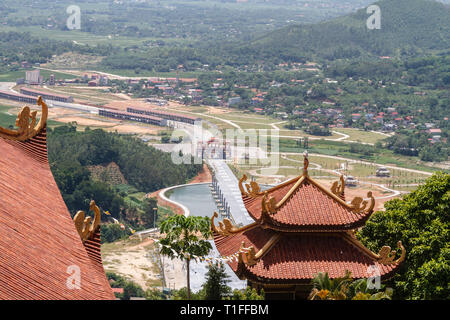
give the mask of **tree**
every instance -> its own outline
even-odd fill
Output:
[[[124,229],[123,231],[119,224],[102,224],[100,229],[101,235],[101,242],[104,243],[108,243],[116,241],[118,239],[124,238],[124,237],[128,236],[128,234]]]
[[[385,204],[386,212],[376,212],[369,220],[364,227],[358,234],[359,239],[370,249],[375,252],[384,245],[394,246],[400,239],[406,249],[406,258],[403,265],[391,280],[394,291],[394,297],[402,299],[450,299],[450,293],[450,175],[442,172],[435,174],[413,192],[407,195],[402,199],[394,199]]]
[[[222,263],[214,263],[209,266],[208,271],[206,275],[206,282],[202,285],[205,292],[205,300],[221,300],[223,297],[231,292],[231,288],[227,284],[229,281],[229,276],[226,274],[224,266]]]
[[[165,238],[161,239],[160,244],[162,245],[160,253],[169,256],[171,259],[176,258],[180,258],[186,262],[187,272],[187,298],[190,299],[190,261],[193,256],[202,257],[208,254],[212,248],[211,243],[203,239],[208,239],[211,234],[210,223],[209,218],[192,216],[186,217],[183,215],[179,215],[170,217],[161,224],[160,232],[165,234]]]
[[[264,295],[265,297],[264,291],[262,288],[261,291],[258,295],[257,289],[253,288],[247,287],[243,293],[241,290],[235,289],[231,298],[231,300],[264,300]]]
[[[141,287],[135,283],[131,281],[127,281],[125,284],[124,288],[123,286],[124,291],[121,300],[130,300],[130,297],[144,297],[145,295],[145,293]]]
[[[117,274],[109,272],[105,273],[109,282],[112,288],[123,288],[124,290],[123,294],[119,294],[118,297],[122,300],[129,300],[131,296],[132,297],[144,297],[144,292],[142,288],[138,285],[132,281],[129,280]]]

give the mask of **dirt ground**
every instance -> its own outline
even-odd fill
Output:
[[[130,123],[125,123],[114,126],[104,129],[107,131],[116,131],[119,133],[140,134],[156,134],[161,130],[163,130],[159,127],[150,127],[128,124]]]
[[[73,122],[77,122],[78,125],[85,126],[92,126],[101,127],[105,128],[114,126],[119,124],[116,122],[106,122],[94,119],[87,118],[83,117],[79,117],[70,116],[66,117],[56,117],[51,119],[53,120],[65,123]]]
[[[154,248],[154,239],[148,238],[142,241],[136,238],[132,240],[126,240],[102,245],[102,257],[104,268],[106,272],[113,272],[132,280],[141,286],[145,290],[150,287],[155,286],[160,287],[160,271],[157,263],[152,259],[151,255]]]

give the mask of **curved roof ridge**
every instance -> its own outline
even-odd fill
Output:
[[[77,231],[52,174],[47,158],[45,111],[38,126],[34,126],[35,116],[18,118],[27,120],[29,125],[20,127],[18,131],[2,129],[0,136],[0,195],[0,284],[0,299],[116,299],[108,282],[101,262],[99,228],[92,238],[84,245]],[[72,289],[69,284],[77,269],[82,282],[79,290]]]

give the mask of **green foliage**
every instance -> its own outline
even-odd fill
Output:
[[[205,300],[220,300],[231,292],[231,288],[227,285],[229,276],[226,274],[224,265],[221,263],[214,263],[209,266],[208,271],[206,275],[206,281],[202,286],[204,290],[205,294]]]
[[[330,279],[327,272],[323,273],[319,272],[317,276],[312,280],[313,288],[308,299],[312,300],[381,300],[386,299],[391,300],[393,289],[387,288],[383,291],[376,292],[378,291],[375,289],[368,289],[367,284],[367,279],[363,279],[353,280],[349,271],[346,271],[345,275],[340,278]]]
[[[188,299],[188,289],[189,288],[185,287],[178,290],[174,290],[172,293],[172,299],[175,300],[204,300],[204,291],[202,290],[197,291],[199,292],[193,293],[191,291],[190,295],[190,299]]]
[[[350,272],[346,270],[344,277],[334,279],[330,279],[327,273],[320,273],[311,281],[314,287],[309,299],[313,300],[318,296],[322,299],[321,293],[326,292],[326,297],[335,300],[343,300],[347,299],[348,289],[350,284],[352,280]]]
[[[158,212],[157,199],[155,198],[145,198],[143,202],[143,211],[140,217],[144,227],[145,228],[155,227],[158,216]]]
[[[128,236],[128,232],[126,230],[122,230],[122,229],[119,224],[104,224],[104,222],[101,226],[100,230],[101,234],[101,239],[102,243],[104,242],[108,243],[113,242],[117,240],[126,238]]]
[[[165,234],[164,238],[160,240],[161,248],[160,253],[169,256],[171,259],[176,257],[186,261],[187,271],[187,297],[190,298],[190,272],[189,267],[191,256],[203,257],[208,254],[212,247],[211,243],[206,240],[201,239],[200,236],[207,240],[211,235],[210,222],[208,217],[191,216],[187,217],[183,215],[176,215],[169,218],[162,222],[160,229],[161,233]]]
[[[141,287],[135,283],[130,281],[128,281],[123,288],[124,290],[121,300],[129,300],[131,296],[132,297],[145,297],[145,293]]]
[[[395,246],[400,239],[406,249],[406,258],[402,266],[390,282],[394,288],[395,298],[406,299],[450,299],[450,293],[450,199],[450,174],[438,173],[427,180],[425,184],[421,186],[415,191],[401,199],[394,199],[385,204],[386,212],[377,212],[372,216],[358,235],[363,244],[376,253],[383,245]]]
[[[367,17],[366,8],[360,9],[356,13],[330,21],[312,25],[293,25],[273,32],[254,41],[247,50],[251,52],[257,52],[259,56],[278,56],[298,60],[307,55],[315,55],[330,60],[356,58],[365,55],[384,56],[398,54],[406,56],[412,56],[429,49],[447,49],[450,45],[448,35],[450,31],[450,10],[443,4],[435,1],[419,0],[383,0],[375,3],[380,7],[382,14],[381,30],[369,30],[366,25]]]
[[[128,300],[132,297],[144,297],[145,293],[143,289],[138,285],[132,281],[129,280],[115,273],[107,272],[106,275],[109,281],[112,288],[123,288],[124,290],[123,294],[116,294],[117,297],[122,300]]]
[[[391,300],[392,298],[393,292],[392,288],[387,288],[383,291],[376,292],[376,289],[368,289],[367,283],[367,279],[359,279],[352,282],[349,287],[349,296],[353,300]]]
[[[211,244],[206,240],[200,239],[199,234],[205,239],[209,238],[211,234],[209,218],[205,217],[190,216],[186,217],[183,215],[178,215],[170,217],[161,224],[160,231],[166,236],[159,241],[164,247],[161,248],[161,253],[172,258],[177,257],[187,261],[191,255],[200,256],[205,256],[212,248]]]
[[[145,296],[146,300],[167,300],[167,296],[159,290],[156,288],[150,288],[152,289],[147,289],[146,293],[145,291]]]
[[[265,294],[263,288],[259,294],[258,294],[257,290],[254,288],[247,287],[242,293],[242,291],[237,289],[233,290],[232,296],[225,299],[238,300],[264,300],[264,298]]]
[[[51,164],[58,165],[67,161],[74,165],[79,165],[83,166],[107,164],[111,162],[117,163],[129,184],[145,192],[151,192],[172,185],[181,184],[198,174],[201,169],[201,165],[177,165],[172,162],[170,154],[158,150],[135,138],[107,132],[100,129],[77,132],[75,127],[56,127],[49,136],[49,159]]]
[[[99,207],[110,212],[112,217],[122,221],[130,223],[133,228],[148,227],[155,225],[157,215],[153,209],[157,207],[155,199],[149,199],[142,201],[131,195],[140,191],[149,192],[171,185],[182,184],[197,174],[201,169],[201,165],[176,165],[171,162],[170,155],[149,147],[139,140],[100,130],[87,130],[77,133],[75,125],[66,125],[49,130],[48,143],[50,167],[69,211],[73,213],[88,208],[91,200],[95,200]],[[87,167],[93,165],[103,165],[112,162],[116,162],[130,185],[111,186],[104,182],[93,180]],[[118,230],[117,226],[105,226],[103,233],[103,238],[107,242],[122,238],[125,233]],[[102,219],[107,219],[107,215],[102,215]]]

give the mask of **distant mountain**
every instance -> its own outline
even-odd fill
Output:
[[[373,4],[379,6],[381,14],[381,29],[369,29],[366,23],[371,14],[366,13],[367,8],[361,9],[352,14],[326,22],[310,25],[294,25],[274,31],[247,44],[242,49],[250,51],[263,58],[277,55],[287,60],[295,60],[299,57],[315,56],[329,59],[352,58],[364,55],[385,56],[389,55],[402,56],[412,56],[426,52],[446,50],[450,49],[450,7],[443,3],[430,0],[383,0]]]

